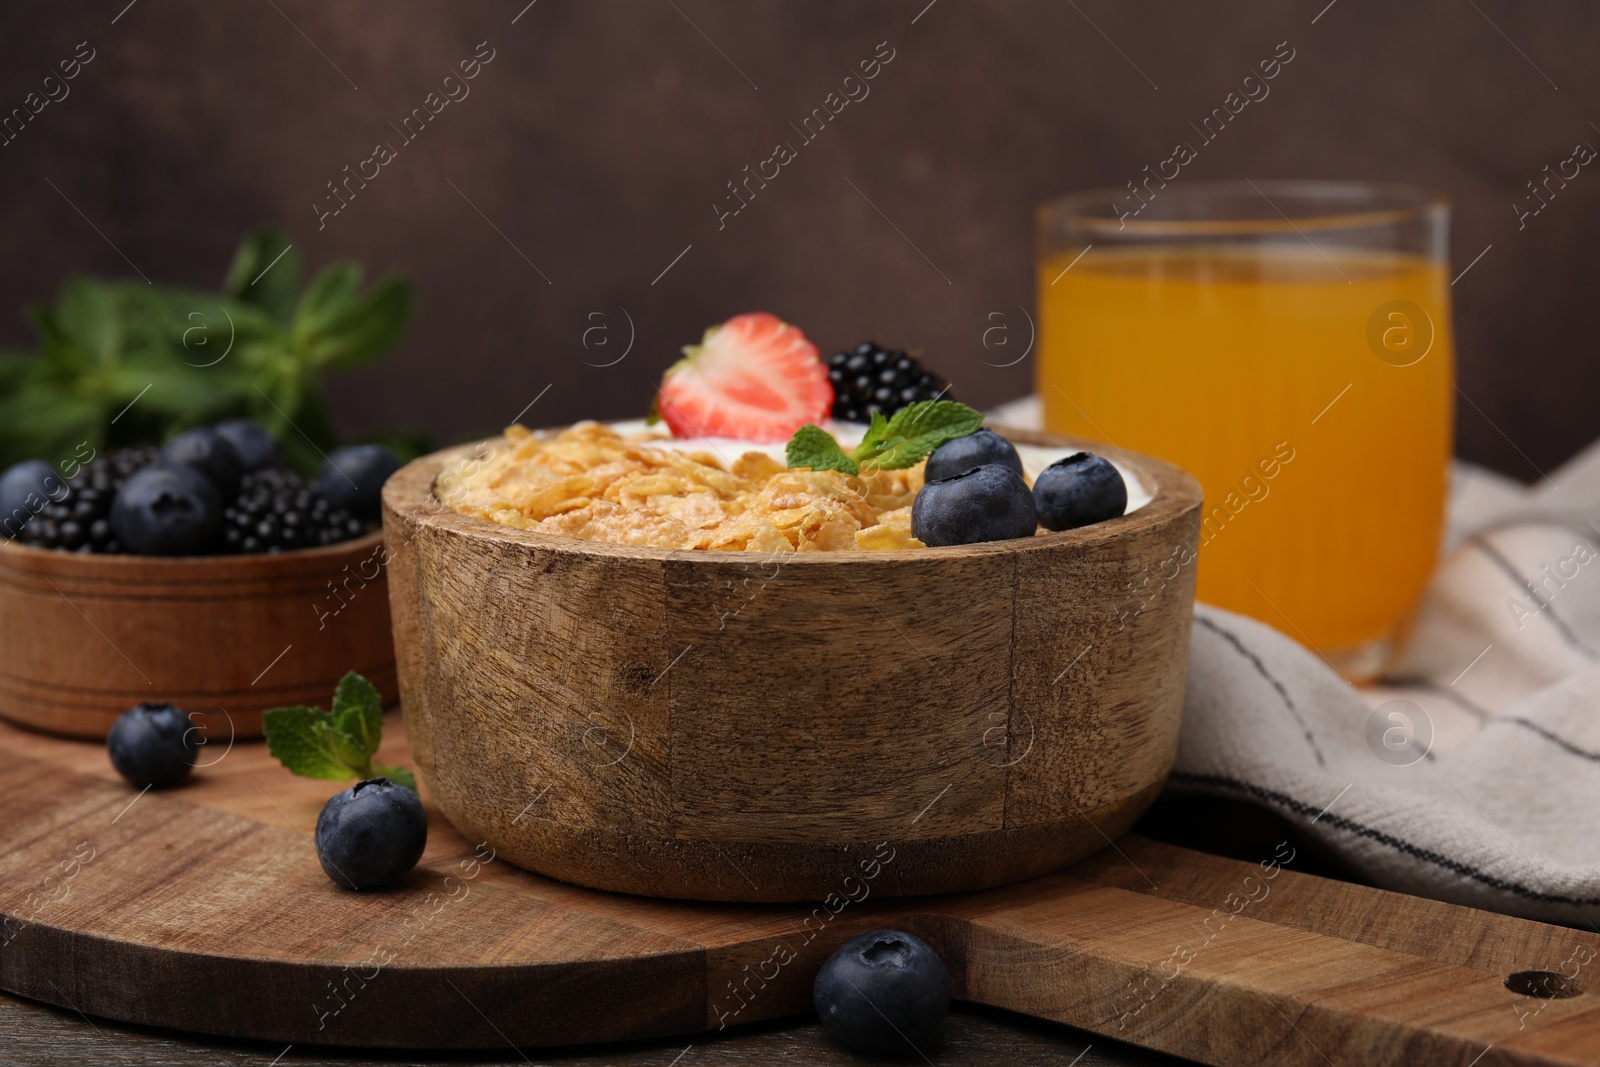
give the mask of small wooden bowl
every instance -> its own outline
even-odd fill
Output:
[[[66,553],[0,540],[0,715],[24,725],[56,733],[102,739],[120,714],[139,701],[167,700],[194,714],[210,741],[260,736],[262,711],[282,704],[328,704],[338,680],[350,669],[364,674],[389,701],[396,691],[382,535],[378,532],[338,545],[278,554],[174,558]]]
[[[465,446],[414,461],[387,482],[384,503],[400,692],[412,752],[430,794],[460,831],[528,869],[585,886],[655,896],[734,901],[852,900],[870,878],[872,894],[892,896],[978,889],[1030,877],[1083,858],[1129,828],[1159,792],[1175,756],[1187,660],[1201,491],[1193,478],[1159,461],[1131,455],[1154,499],[1128,516],[1075,531],[956,548],[765,555],[638,548],[514,530],[446,510],[431,493],[437,473],[478,446]],[[1013,440],[1072,448],[1076,441],[1008,430]]]

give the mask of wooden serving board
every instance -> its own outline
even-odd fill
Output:
[[[981,893],[895,901],[872,898],[869,853],[832,901],[812,907],[668,902],[585,890],[523,872],[459,836],[430,805],[430,843],[420,867],[393,891],[361,894],[340,890],[323,875],[307,836],[334,785],[290,777],[255,743],[201,756],[208,765],[185,787],[140,795],[114,778],[99,744],[50,738],[0,724],[0,987],[95,1016],[226,1036],[350,1046],[485,1048],[588,1042],[701,1031],[808,1011],[816,968],[846,938],[882,926],[925,936],[949,963],[955,995],[1213,1064],[1600,1064],[1600,1008],[1593,993],[1546,1000],[1506,988],[1511,973],[1542,969],[1591,979],[1600,936],[1294,873],[1288,847],[1249,865],[1129,836],[1065,872]],[[398,717],[389,716],[382,759],[409,763]]]

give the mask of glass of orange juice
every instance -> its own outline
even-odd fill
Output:
[[[1042,205],[1038,214],[1038,389],[1047,428],[1172,461],[1197,477],[1205,492],[1197,575],[1199,599],[1263,620],[1312,648],[1354,680],[1375,676],[1433,569],[1442,536],[1452,438],[1454,368],[1447,260],[1448,205],[1442,197],[1408,187],[1352,182],[1276,181],[1158,184],[1158,177],[1139,187],[1078,194]]]

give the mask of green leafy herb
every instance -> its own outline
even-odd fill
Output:
[[[286,234],[266,228],[245,236],[219,293],[144,283],[76,277],[66,280],[53,304],[28,308],[38,338],[36,352],[0,354],[0,467],[34,456],[57,462],[86,442],[96,449],[159,442],[188,427],[234,417],[254,417],[279,438],[290,464],[309,473],[338,440],[324,397],[323,375],[369,364],[390,352],[403,336],[410,317],[410,290],[403,278],[387,277],[362,290],[362,269],[355,263],[332,263],[303,287],[300,259]]]
[[[331,711],[302,705],[269,709],[264,715],[263,722],[269,752],[295,775],[335,781],[359,780],[382,776],[416,792],[417,786],[411,771],[372,760],[381,742],[382,706],[378,692],[363,676],[351,671],[342,678],[334,694]]]
[[[789,467],[808,467],[815,470],[832,470],[851,475],[859,473],[856,462],[844,452],[836,440],[824,430],[813,424],[807,424],[796,431],[786,447],[786,462]]]
[[[853,455],[859,465],[884,469],[898,469],[912,466],[947,441],[971,434],[982,425],[983,415],[978,411],[958,402],[940,400],[915,402],[902,408],[886,421],[881,414],[874,413],[871,426]]]
[[[846,454],[832,436],[815,425],[808,424],[796,432],[786,448],[787,466],[834,470],[854,475],[861,469],[899,469],[913,466],[947,441],[971,434],[982,425],[983,415],[958,401],[917,401],[901,409],[889,418],[874,412],[871,426],[852,454]]]

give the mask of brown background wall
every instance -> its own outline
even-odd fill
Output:
[[[826,352],[867,337],[921,349],[966,400],[985,406],[1029,391],[1032,360],[1001,371],[985,367],[981,336],[998,310],[1025,331],[1018,307],[1032,308],[1030,205],[1057,192],[1122,183],[1155,162],[1282,40],[1297,50],[1293,64],[1185,172],[1185,180],[1238,176],[1387,178],[1438,187],[1454,198],[1454,269],[1493,246],[1454,289],[1461,360],[1460,453],[1527,478],[1552,467],[1600,433],[1596,414],[1600,175],[1586,170],[1520,233],[1511,205],[1545,166],[1566,158],[1579,140],[1600,145],[1598,9],[1584,1],[1531,5],[1495,0],[1177,3],[759,2],[640,0],[437,3],[246,0],[224,5],[115,0],[91,5],[10,5],[0,19],[0,110],[9,110],[84,39],[97,57],[0,157],[0,309],[52,294],[65,272],[132,273],[111,242],[150,277],[214,285],[243,229],[263,220],[288,224],[310,264],[349,256],[412,276],[420,301],[413,332],[396,359],[338,381],[334,409],[347,432],[395,423],[425,424],[445,439],[502,425],[550,385],[528,422],[642,413],[662,367],[707,324],[759,307],[801,324]],[[360,160],[482,40],[496,51],[464,100],[449,107],[322,231],[312,207],[342,167]],[[744,165],[755,164],[884,40],[896,58],[741,214],[719,229],[712,207]],[[0,318],[0,345],[28,342],[25,324]],[[628,339],[624,308],[638,335],[627,359],[605,369]]]

